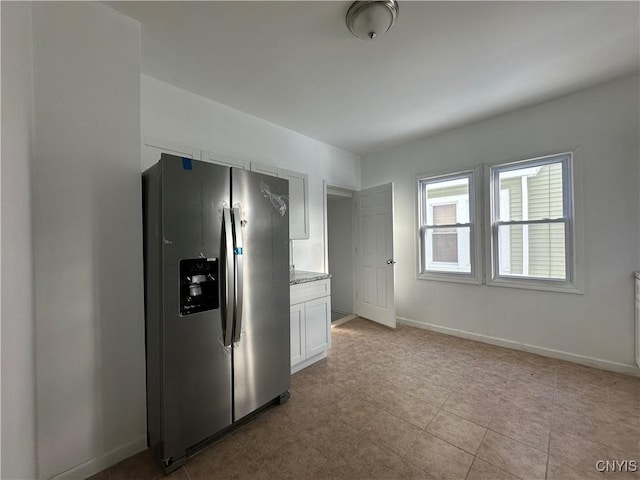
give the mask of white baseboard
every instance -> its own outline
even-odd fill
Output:
[[[146,441],[146,436],[136,440],[120,446],[112,450],[63,472],[58,474],[51,478],[51,480],[78,480],[85,479],[133,455],[142,451],[147,448]]]
[[[532,353],[547,357],[558,359],[615,372],[627,374],[636,376],[640,376],[640,370],[637,366],[566,352],[504,339],[475,333],[458,329],[451,328],[418,321],[402,317],[397,317],[398,323],[418,328],[435,331],[441,333],[469,339],[503,347]]]
[[[331,322],[331,326],[333,329],[333,327],[341,325],[347,322],[356,318],[358,318],[357,315],[353,314],[345,314],[348,316],[345,316],[334,322]]]

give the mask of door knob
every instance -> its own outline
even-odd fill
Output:
[[[392,259],[390,259],[386,261],[387,265],[391,265],[397,263]]]

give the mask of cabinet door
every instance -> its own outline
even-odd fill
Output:
[[[308,175],[288,170],[279,170],[279,177],[289,180],[290,230],[290,239],[309,239],[309,224]]]
[[[330,343],[330,297],[325,297],[310,301],[305,304],[306,344],[306,349],[307,357],[313,356],[327,350]]]
[[[151,137],[145,136],[141,154],[142,154],[142,167],[143,171],[152,166],[159,161],[162,153],[166,153],[186,158],[197,159],[201,159],[201,150],[185,145],[173,142],[156,139]]]
[[[304,309],[304,304],[296,304],[290,306],[290,338],[291,360],[291,366],[293,366],[305,359],[306,355],[305,332]]]
[[[249,169],[249,162],[245,160],[237,158],[231,157],[214,152],[203,150],[202,149],[201,156],[203,160],[222,165],[230,167],[234,167],[242,169]]]
[[[280,170],[276,167],[257,162],[251,161],[250,163],[251,171],[277,177]]]

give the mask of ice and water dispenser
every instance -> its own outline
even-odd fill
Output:
[[[218,265],[218,258],[197,258],[195,259],[185,259],[180,261],[180,314],[184,316],[195,313],[219,308]]]

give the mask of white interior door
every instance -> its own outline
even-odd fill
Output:
[[[394,291],[395,285],[395,263],[393,253],[393,183],[387,184],[355,192],[356,240],[356,303],[358,315],[390,327],[395,328],[396,324],[396,317]]]

